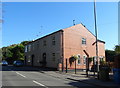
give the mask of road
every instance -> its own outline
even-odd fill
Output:
[[[37,69],[30,67],[22,67],[6,66],[2,66],[2,84],[3,88],[6,87],[14,87],[18,88],[19,86],[23,88],[31,87],[32,88],[36,87],[41,88],[57,88],[55,87],[62,88],[83,88],[81,87],[86,88],[84,87],[89,88],[87,87],[92,88],[96,88],[93,85],[87,84],[81,82],[77,82],[72,80],[61,78],[63,77],[59,78],[55,77],[48,74],[45,74],[41,71],[40,71]]]

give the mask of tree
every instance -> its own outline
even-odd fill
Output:
[[[118,54],[120,54],[120,45],[116,45],[114,50],[116,50],[114,51]]]
[[[12,58],[14,60],[25,60],[23,59],[24,57],[24,46],[21,44],[16,45],[13,49],[12,47],[10,51],[13,53]]]
[[[24,41],[19,44],[13,44],[9,46],[5,47],[2,47],[2,51],[0,51],[1,52],[2,52],[0,55],[1,56],[2,56],[2,61],[3,60],[7,60],[8,62],[8,63],[12,64],[14,62],[12,61],[19,60],[24,60],[24,46],[30,42],[32,41]],[[3,55],[1,55],[1,54],[2,54]],[[0,57],[0,58],[1,58],[1,57]]]
[[[12,64],[14,62],[12,61],[19,60],[24,60],[24,46],[31,41],[24,41],[19,44],[13,44],[9,46],[5,47],[2,47],[2,52],[1,50],[2,54],[1,57],[2,55],[2,60],[4,60],[8,61],[9,64]]]
[[[25,45],[24,46],[30,42],[31,41],[24,41],[19,44]]]
[[[116,52],[112,50],[106,50],[105,53],[106,57],[106,61],[114,62],[112,61],[114,61],[114,57],[116,54]]]
[[[2,60],[2,48],[0,48],[0,63]]]

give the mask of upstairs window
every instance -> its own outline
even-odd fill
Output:
[[[28,50],[28,47],[26,45],[25,47],[25,52],[29,51]]]
[[[34,49],[34,42],[32,45],[33,51]]]
[[[86,45],[86,39],[84,38],[82,38],[82,44],[85,45]]]
[[[55,45],[55,36],[53,36],[52,39],[52,45]]]
[[[28,45],[28,51],[31,51],[31,45]]]
[[[55,53],[52,53],[52,58],[54,62],[55,60]]]
[[[43,46],[46,46],[46,40],[43,41]]]
[[[39,47],[39,42],[37,42],[37,50]]]
[[[78,55],[78,64],[81,64],[80,55]]]

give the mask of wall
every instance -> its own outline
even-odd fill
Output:
[[[87,50],[86,51],[89,55],[91,57],[96,56],[96,52],[95,45],[91,45],[95,42],[95,36],[88,31],[82,24],[79,24],[65,29],[63,29],[64,31],[64,64],[66,64],[65,58],[66,59],[67,57],[68,61],[68,68],[73,68],[75,67],[74,64],[70,67],[69,60],[69,58],[73,55],[78,55],[79,53],[81,60],[81,64],[77,64],[77,68],[78,68],[82,69],[87,67],[85,66],[87,65],[83,64],[84,59],[83,61],[83,57],[87,55],[83,52],[83,50]],[[97,44],[99,45],[99,55],[104,56],[105,56],[105,53],[104,44],[102,43]],[[83,45],[82,42],[82,38],[86,38],[86,45]]]
[[[29,44],[27,45],[32,45],[31,47],[31,51],[25,53],[26,58],[27,56],[27,61],[30,57],[30,60],[32,55],[36,56],[34,58],[34,64],[32,65],[37,66],[42,66],[42,64],[40,63],[43,59],[43,53],[46,53],[46,63],[47,61],[46,67],[58,68],[58,64],[61,60],[61,32],[57,32],[55,33],[50,35],[46,37],[40,39]],[[55,45],[52,45],[52,38],[55,37]],[[55,60],[53,60],[53,56],[52,53],[55,53]],[[31,65],[31,62],[27,62],[27,65]],[[46,46],[43,45],[44,41],[46,41]]]

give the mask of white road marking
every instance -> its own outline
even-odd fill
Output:
[[[34,80],[32,81],[37,84],[46,88],[49,88],[44,85]]]
[[[16,72],[17,74],[25,78],[27,77],[23,75],[18,72]]]

